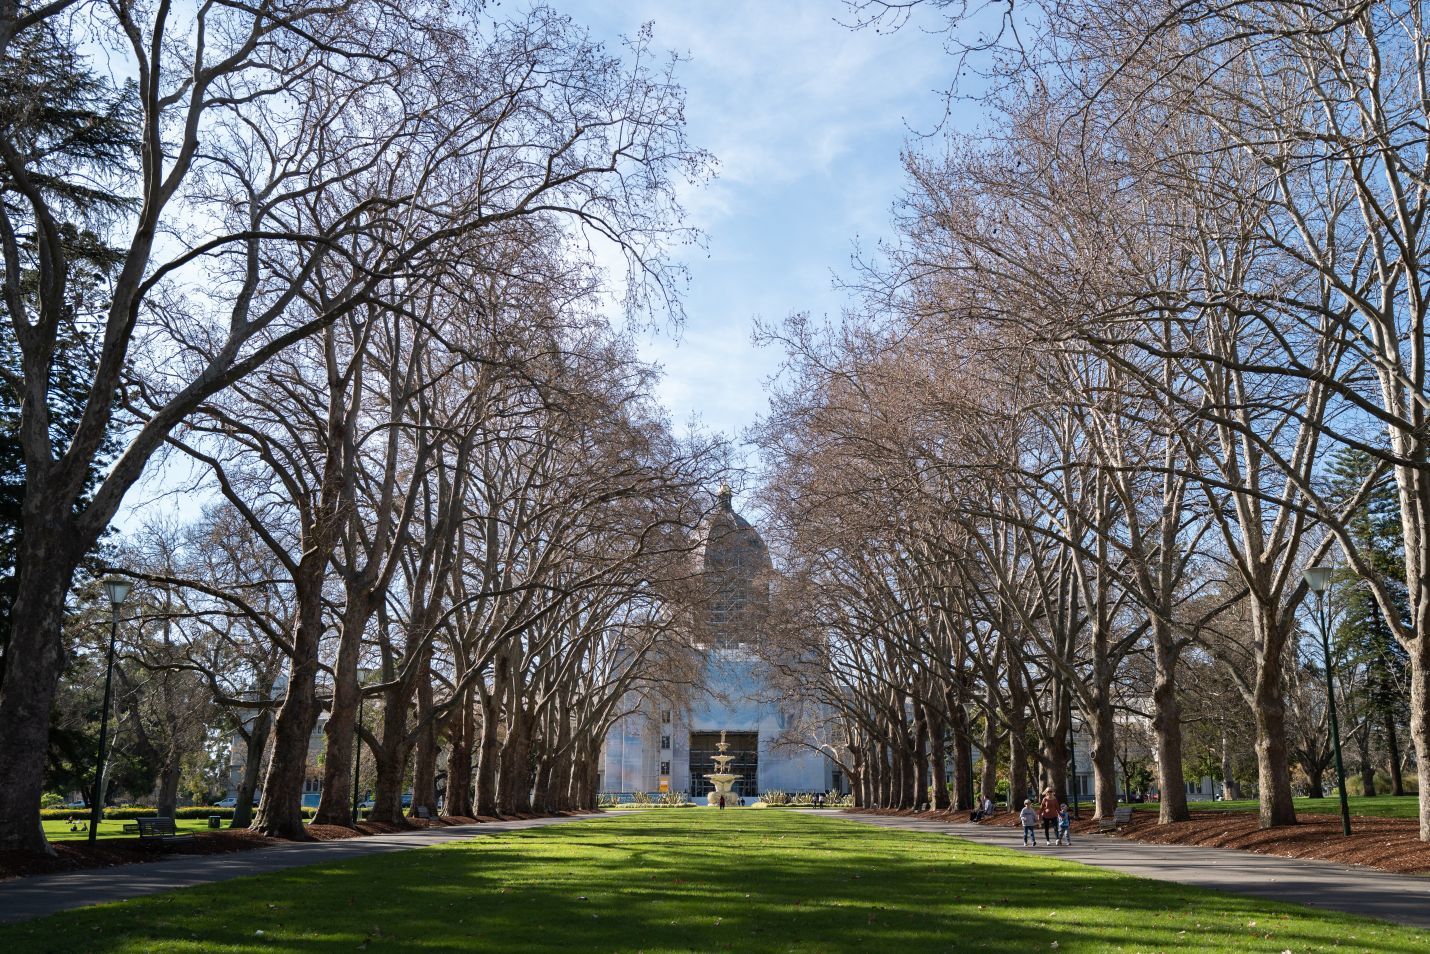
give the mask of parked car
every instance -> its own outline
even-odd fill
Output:
[[[235,796],[228,796],[216,802],[214,806],[221,808],[236,808],[237,800]]]

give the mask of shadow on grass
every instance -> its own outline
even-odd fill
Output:
[[[424,951],[963,951],[1098,950],[1301,951],[1334,946],[1383,952],[1420,952],[1427,948],[1423,932],[1294,907],[1142,880],[1040,857],[962,843],[944,837],[874,829],[841,820],[766,812],[687,812],[674,817],[647,814],[523,832],[341,864],[310,867],[77,912],[0,930],[0,947],[8,954],[21,951],[387,951],[419,948]]]

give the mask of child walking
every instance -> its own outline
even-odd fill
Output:
[[[1058,836],[1057,843],[1060,847],[1064,845],[1071,846],[1070,831],[1070,814],[1067,804],[1061,804],[1058,818]]]
[[[1033,806],[1031,799],[1027,799],[1020,813],[1020,819],[1023,829],[1023,842],[1025,846],[1031,845],[1036,846],[1036,830],[1039,818],[1038,812]]]

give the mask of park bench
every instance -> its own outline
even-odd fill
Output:
[[[431,819],[431,813],[428,807],[424,806],[418,806],[415,810],[415,817],[419,819]]]
[[[162,843],[169,840],[192,837],[192,832],[180,832],[177,828],[173,817],[153,816],[137,818],[135,827],[139,835],[141,842],[150,841]]]
[[[1117,808],[1111,818],[1104,817],[1099,819],[1099,831],[1114,831],[1122,827],[1130,825],[1132,818],[1133,810],[1130,806]]]

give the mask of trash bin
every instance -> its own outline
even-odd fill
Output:
[[[210,815],[208,818],[208,827],[211,829],[217,829],[221,828],[222,818],[218,815]]]

